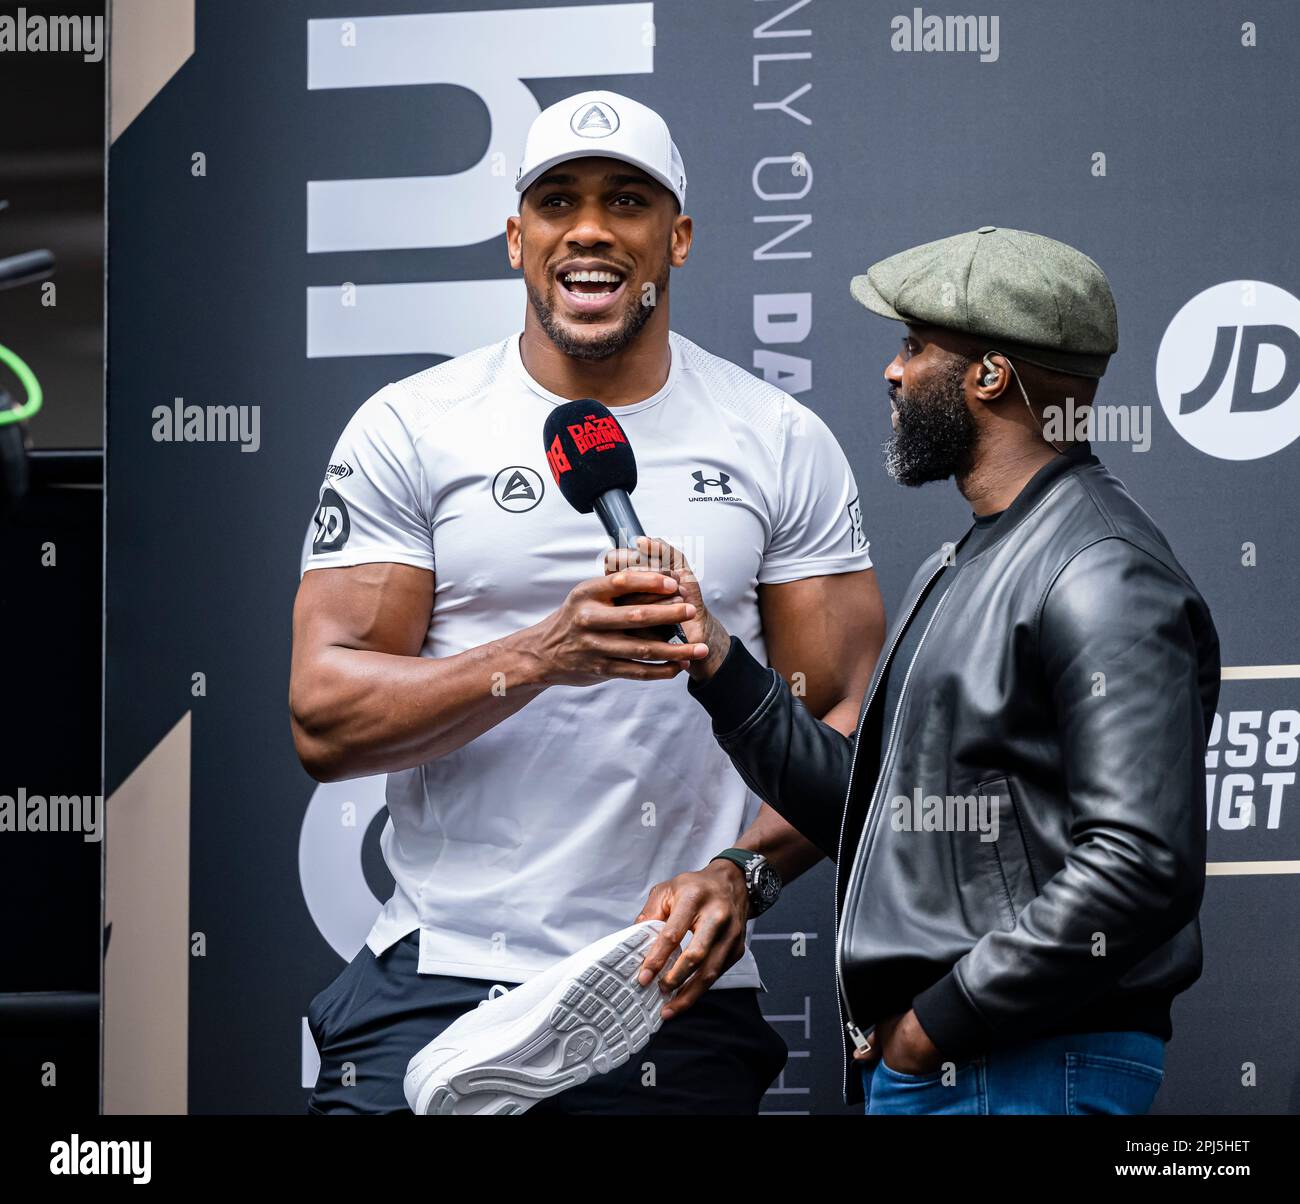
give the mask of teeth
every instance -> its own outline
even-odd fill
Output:
[[[595,283],[601,283],[618,284],[622,277],[615,273],[601,270],[582,270],[574,272],[568,272],[564,274],[563,279],[566,284],[590,282]]]

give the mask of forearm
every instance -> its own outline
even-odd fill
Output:
[[[827,854],[834,854],[852,757],[852,740],[832,725],[814,718],[775,671],[759,665],[738,640],[732,639],[728,657],[708,682],[691,680],[690,692],[712,716],[715,736],[747,784],[800,833]],[[843,722],[842,703],[833,709],[838,722]]]
[[[1163,856],[1160,848],[1143,848],[1130,832],[1114,831],[1074,846],[1065,866],[1021,912],[1013,929],[988,932],[940,979],[916,997],[912,1005],[929,1038],[946,1055],[957,1059],[978,1052],[995,1039],[1014,1032],[1034,1032],[1043,1021],[1081,1008],[1116,985],[1133,966],[1159,949],[1196,916],[1205,877],[1191,868],[1158,872],[1150,867]]]
[[[761,853],[777,872],[784,883],[789,884],[826,856],[813,842],[805,837],[768,804],[764,803],[754,822],[739,838],[736,846]],[[847,736],[854,732],[861,702],[860,698],[844,698],[821,717],[822,722]]]
[[[525,630],[446,658],[413,657],[338,647],[325,648],[315,657],[308,678],[291,701],[295,741],[304,764],[318,781],[333,781],[409,768],[456,751],[517,712],[547,687]]]
[[[761,853],[779,875],[783,883],[788,884],[823,858],[824,854],[816,845],[801,834],[768,804],[764,802],[756,819],[737,840],[736,847]]]

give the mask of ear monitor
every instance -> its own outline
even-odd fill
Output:
[[[1058,453],[1063,453],[1064,449],[1055,441],[1048,439],[1029,401],[1027,394],[1013,363],[1007,358],[1007,362],[1024,401],[1042,436]],[[982,380],[983,385],[987,387],[996,384],[1001,377],[1001,373],[997,366],[990,362],[993,354],[1004,355],[996,350],[986,353],[982,360],[983,366],[987,370]]]

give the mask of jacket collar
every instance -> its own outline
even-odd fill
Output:
[[[1093,452],[1089,441],[1083,440],[1073,444],[1066,452],[1059,454],[1032,477],[994,525],[983,550],[998,542],[1024,518],[1061,477],[1073,472],[1102,463]]]

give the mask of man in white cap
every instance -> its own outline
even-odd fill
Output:
[[[822,854],[748,791],[706,729],[680,708],[669,680],[704,649],[659,643],[640,604],[615,606],[622,595],[650,594],[657,624],[691,617],[671,577],[644,570],[604,573],[605,542],[595,518],[572,510],[551,482],[540,432],[554,405],[592,397],[611,407],[634,449],[640,478],[635,502],[646,529],[675,534],[708,569],[709,607],[799,689],[810,711],[849,733],[881,644],[884,620],[850,466],[826,425],[800,402],[669,330],[669,278],[692,248],[682,159],[660,115],[625,96],[590,91],[546,108],[531,127],[516,184],[520,211],[505,224],[510,261],[526,280],[528,303],[522,332],[384,387],[360,407],[338,440],[320,489],[317,532],[296,603],[290,704],[296,748],[306,769],[321,782],[387,772],[388,821],[380,844],[396,885],[361,951],[307,1011],[322,1067],[309,1107],[314,1112],[405,1112],[403,1076],[413,1055],[497,988],[539,979],[595,940],[637,921],[664,920],[664,947],[693,936],[661,984],[663,1025],[634,1058],[591,1041],[569,1042],[554,1075],[539,1053],[526,1089],[486,1099],[483,1109],[632,1112],[753,1112],[787,1058],[784,1043],[759,1012],[760,975],[746,942],[749,921]]]

